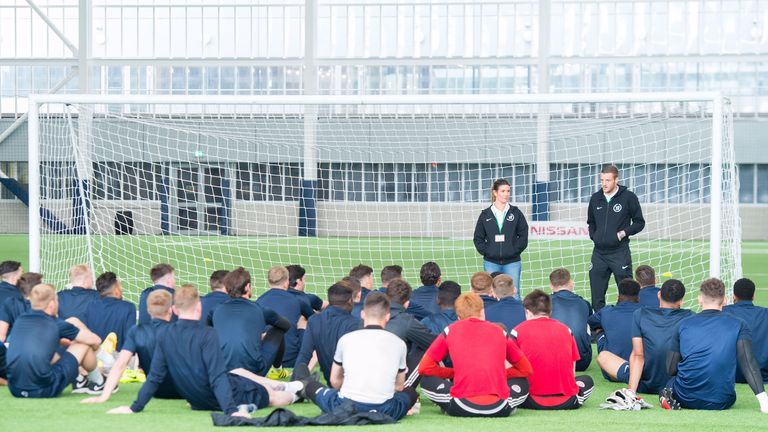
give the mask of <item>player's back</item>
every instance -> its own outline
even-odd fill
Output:
[[[551,298],[552,306],[552,311],[551,318],[556,320],[567,326],[571,331],[578,347],[581,358],[581,362],[588,365],[592,358],[592,350],[587,321],[592,314],[592,309],[589,303],[582,297],[568,290],[561,290],[552,294]]]
[[[450,308],[442,309],[439,313],[433,314],[421,320],[421,323],[431,332],[435,334],[439,334],[448,326],[458,320],[458,317],[453,307]]]
[[[598,344],[602,350],[606,350],[626,360],[628,360],[632,350],[632,321],[634,312],[641,308],[641,304],[634,302],[620,302],[614,306],[607,306],[596,313],[589,318],[588,322],[592,328],[601,327],[604,333],[598,338]]]
[[[0,304],[0,321],[3,321],[7,323],[9,327],[9,331],[13,328],[14,322],[23,314],[31,310],[31,307],[29,301],[23,298],[15,297],[8,297],[4,303]]]
[[[148,323],[152,320],[147,309],[147,301],[150,294],[154,291],[159,289],[163,289],[170,293],[173,296],[175,292],[174,288],[172,288],[162,285],[154,285],[145,289],[144,289],[140,295],[139,301],[138,312],[138,323],[141,324]],[[172,321],[176,321],[177,317],[176,318],[175,313],[172,317]]]
[[[412,293],[407,311],[417,319],[420,320],[440,311],[437,301],[438,289],[436,285],[426,285],[415,289]]]
[[[265,366],[261,350],[261,335],[266,331],[267,325],[265,317],[265,311],[260,305],[243,298],[232,298],[217,307],[213,315],[213,327],[217,334],[228,369],[243,368],[258,374],[265,373]],[[270,309],[267,313],[275,315]]]
[[[751,301],[740,301],[732,305],[725,306],[722,311],[741,319],[746,323],[752,334],[752,347],[755,358],[760,368],[763,381],[768,383],[768,308],[757,306]],[[746,383],[743,373],[737,365],[737,371],[736,380],[740,383]]]
[[[99,293],[95,290],[74,286],[74,287],[60,291],[57,293],[59,304],[58,314],[61,319],[67,319],[74,316],[85,323],[86,318],[86,314],[89,304],[100,299]]]
[[[488,322],[500,323],[504,325],[507,331],[511,330],[519,324],[526,320],[525,311],[524,307],[521,301],[511,296],[500,299],[497,303],[491,305],[485,309],[485,317]]]
[[[660,293],[660,288],[653,286],[646,286],[648,287],[641,288],[638,295],[639,297],[639,303],[644,307],[660,307],[660,301],[658,297],[659,291]]]
[[[227,293],[219,291],[213,291],[200,298],[202,309],[200,324],[212,326],[212,318],[214,310],[220,305],[231,298]]]
[[[677,331],[679,323],[694,314],[688,309],[675,309],[642,307],[633,313],[632,322],[632,337],[642,337],[644,356],[644,366],[638,390],[643,393],[652,393],[656,394],[665,387],[670,378],[667,369],[667,356],[670,349],[670,343]]]
[[[136,324],[136,308],[132,303],[119,299],[111,297],[103,297],[97,301],[91,302],[88,306],[86,313],[86,319],[85,323],[90,330],[104,340],[108,334],[114,332],[117,337],[116,350],[121,350],[128,332],[130,328]]]
[[[325,377],[327,382],[330,382],[330,373],[334,356],[338,342],[342,336],[353,331],[360,329],[363,322],[349,312],[336,306],[328,306],[324,311],[309,318],[307,326],[302,344],[300,356],[311,358],[311,349],[316,352],[318,361],[322,372]],[[305,343],[309,343],[310,339],[312,342],[312,347],[305,347]],[[303,358],[300,360],[307,360]]]
[[[737,361],[737,342],[746,324],[740,319],[716,310],[705,310],[683,320],[679,324],[678,332],[679,350],[681,357],[676,378],[675,391],[680,399],[690,401],[697,400],[711,402],[724,402],[735,398],[735,376]]]
[[[156,347],[158,334],[167,330],[170,325],[168,321],[157,319],[152,319],[151,323],[137,325],[131,328],[128,332],[125,343],[122,348],[130,351],[138,356],[140,366],[147,375],[151,373],[152,359]],[[171,398],[175,399],[180,397],[176,390],[171,377],[167,376],[155,394],[155,397],[164,398]]]
[[[301,333],[297,328],[297,322],[302,315],[309,317],[314,313],[310,306],[304,303],[294,295],[283,289],[271,288],[263,294],[257,299],[256,303],[261,306],[272,310],[289,321],[291,325],[285,336],[285,350],[283,358],[283,365],[287,367],[293,367],[300,347],[301,339]]]

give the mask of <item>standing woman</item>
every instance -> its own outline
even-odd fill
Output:
[[[516,288],[516,298],[520,299],[521,254],[528,246],[528,225],[524,215],[518,207],[509,205],[510,191],[510,183],[504,179],[498,179],[492,184],[491,195],[492,205],[481,212],[476,225],[473,239],[476,249],[484,258],[484,271],[491,273],[496,272],[501,272],[512,277]]]

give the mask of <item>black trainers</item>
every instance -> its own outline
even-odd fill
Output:
[[[81,376],[79,375],[76,380],[72,385],[72,393],[80,393],[78,394],[87,393],[86,388],[88,384],[88,380],[85,376]]]
[[[84,377],[80,377],[73,386],[73,393],[83,394],[98,395],[102,393],[104,389],[106,382],[106,377],[103,377],[101,384],[97,384],[91,381]],[[117,386],[113,392],[115,394],[118,390]]]
[[[660,405],[663,409],[668,410],[678,410],[681,408],[679,402],[675,400],[672,388],[665,388],[660,392],[659,399]]]

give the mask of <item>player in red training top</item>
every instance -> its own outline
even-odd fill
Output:
[[[550,318],[551,310],[551,301],[549,295],[540,290],[535,290],[526,296],[523,302],[526,310],[526,321],[520,324],[512,330],[511,335],[530,362],[534,372],[526,379],[529,386],[529,397],[522,403],[521,408],[547,410],[574,409],[579,408],[589,397],[593,389],[594,383],[590,376],[575,376],[575,362],[580,359],[579,351],[569,328],[558,321]],[[522,379],[516,379],[519,385],[522,385]]]
[[[528,386],[524,379],[532,372],[530,363],[515,342],[510,339],[503,328],[484,319],[483,300],[475,293],[463,293],[455,302],[455,310],[460,320],[446,327],[430,346],[419,365],[419,373],[423,376],[421,384],[423,393],[449,415],[465,417],[507,417],[527,398]],[[450,355],[453,368],[442,367],[438,364]],[[509,386],[508,380],[519,377],[521,381]],[[507,369],[505,361],[513,365]]]

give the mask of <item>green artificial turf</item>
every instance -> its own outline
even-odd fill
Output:
[[[656,407],[642,412],[614,412],[598,410],[599,403],[620,385],[604,381],[594,362],[586,373],[595,378],[596,386],[591,398],[581,410],[562,412],[534,412],[520,409],[513,417],[502,419],[459,419],[443,416],[435,406],[423,397],[421,414],[402,420],[398,425],[366,427],[367,430],[436,431],[468,430],[473,431],[526,431],[531,430],[554,431],[670,431],[727,430],[740,431],[765,430],[768,416],[759,412],[757,403],[747,385],[737,385],[738,400],[733,408],[724,412],[708,412],[688,411],[667,412]],[[120,405],[128,405],[137,395],[139,384],[123,385],[108,403],[101,405],[83,405],[79,403],[83,396],[71,395],[68,389],[62,397],[49,400],[22,400],[13,398],[6,389],[0,389],[0,431],[105,431],[193,431],[213,429],[209,413],[191,411],[183,401],[153,400],[143,413],[126,416],[111,416],[104,414],[108,409]],[[321,269],[323,265],[346,266],[354,262],[369,262],[378,270],[383,263],[390,264],[403,255],[368,248],[372,240],[359,239],[355,242],[335,239],[324,250],[319,244],[313,247],[315,260],[303,264],[310,269]],[[767,260],[768,256],[768,242],[748,242],[743,244],[743,273],[758,284],[757,303],[766,303],[768,280]],[[436,260],[448,275],[466,283],[467,261],[463,254],[457,254],[445,243],[440,243],[441,249]],[[203,252],[211,255],[211,261],[200,260],[199,269],[209,272],[224,258],[216,245],[185,245],[182,238],[175,237],[179,250],[190,249],[190,253],[175,251],[178,261],[172,264],[179,266],[184,257]],[[15,259],[27,263],[27,236],[0,236],[0,260]],[[406,276],[416,282],[419,261],[424,255],[414,254],[405,264],[416,268],[406,268]],[[311,404],[304,403],[290,408],[300,415],[316,416],[320,411]],[[314,286],[318,287],[334,276],[315,274]],[[249,261],[250,268],[265,269],[270,264]],[[113,249],[125,258],[131,245]],[[100,258],[108,262],[121,263],[121,256]],[[144,247],[151,249],[158,242],[147,238]],[[227,239],[230,250],[242,239]],[[461,275],[451,269],[451,263],[464,269]],[[647,396],[652,405],[659,405],[655,397]],[[547,254],[546,248],[539,248],[535,254]],[[149,262],[136,262],[131,265],[149,266]],[[694,292],[696,284],[689,284],[689,294]],[[255,414],[263,417],[269,410],[261,410]],[[247,242],[239,246],[246,252]],[[348,427],[340,430],[354,430],[360,428]],[[250,251],[250,257],[261,256]],[[133,287],[134,296],[140,284]],[[584,255],[589,249],[581,246]],[[635,258],[635,265],[643,262]],[[269,250],[258,251],[266,255]]]

